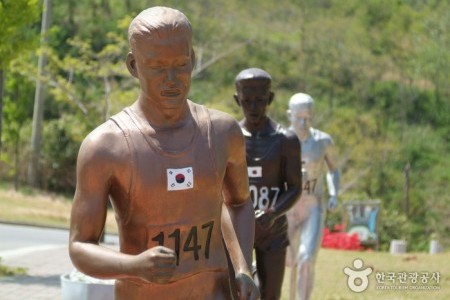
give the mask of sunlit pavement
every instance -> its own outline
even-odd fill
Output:
[[[52,244],[23,247],[16,249],[0,251],[1,264],[11,267],[21,267],[27,269],[27,276],[22,276],[6,277],[0,278],[0,299],[5,300],[22,300],[26,299],[39,300],[61,300],[61,287],[60,276],[70,272],[74,269],[69,257],[67,243],[61,244]],[[117,247],[117,238],[106,238],[107,246]]]

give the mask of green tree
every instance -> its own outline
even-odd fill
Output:
[[[191,21],[194,31],[194,49],[198,57],[189,98],[208,106],[229,112],[237,119],[243,117],[232,97],[234,90],[234,78],[241,69],[260,66],[272,75],[276,98],[269,110],[272,117],[287,126],[286,114],[287,102],[292,93],[303,92],[311,94],[316,101],[315,126],[332,134],[338,149],[342,174],[342,200],[378,198],[382,200],[383,248],[387,248],[390,238],[405,236],[416,250],[425,250],[427,240],[422,236],[434,233],[444,238],[450,236],[449,216],[446,207],[450,204],[446,191],[449,164],[444,159],[449,151],[448,138],[450,130],[449,80],[449,2],[437,0],[424,1],[408,0],[393,1],[385,0],[302,0],[256,1],[223,0],[213,1],[153,0],[150,5],[165,5],[181,9]],[[83,137],[97,125],[135,99],[137,91],[137,81],[128,74],[124,61],[128,49],[126,33],[129,22],[137,12],[149,5],[147,0],[126,1],[116,0],[69,0],[54,2],[53,16],[55,21],[49,33],[47,74],[40,77],[48,87],[44,127],[45,142],[42,149],[43,181],[48,189],[69,192],[73,190],[76,152]],[[15,101],[13,82],[20,82],[28,88],[36,79],[36,45],[31,56],[24,54],[8,66],[11,78],[7,80],[8,120],[13,120],[16,113],[8,101]],[[409,211],[405,213],[405,167],[409,162]],[[22,146],[24,134],[30,131],[29,119],[25,118],[20,136]],[[6,144],[7,160],[12,161],[14,150]],[[20,157],[28,157],[27,147],[19,147]],[[20,92],[21,99],[28,94]]]
[[[4,0],[0,2],[0,155],[2,150],[2,143],[3,103],[5,75],[9,62],[20,54],[20,52],[30,48],[33,44],[36,38],[36,33],[33,27],[38,18],[39,9],[38,4],[38,0]]]
[[[8,93],[5,98],[5,107],[4,105],[5,121],[4,136],[6,144],[12,145],[12,148],[6,148],[11,150],[13,159],[13,170],[14,186],[17,191],[20,183],[20,176],[23,170],[26,165],[22,155],[21,156],[23,146],[25,146],[28,139],[24,139],[23,129],[25,124],[30,120],[30,116],[32,113],[33,88],[31,84],[27,84],[26,79],[21,76],[16,76],[13,72],[6,82]]]
[[[39,160],[41,145],[41,135],[44,110],[44,100],[46,87],[41,77],[46,73],[47,55],[46,50],[48,42],[48,38],[47,34],[50,27],[52,11],[52,0],[44,0],[43,3],[42,19],[41,24],[41,43],[40,41],[41,50],[39,54],[38,65],[38,72],[36,80],[36,89],[34,103],[32,132],[31,137],[31,147],[30,160],[28,170],[28,184],[32,186],[38,186],[38,178]]]

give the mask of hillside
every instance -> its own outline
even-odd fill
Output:
[[[152,1],[152,5],[166,5],[182,9],[193,25],[196,63],[189,97],[202,104],[228,112],[238,120],[242,117],[232,98],[234,92],[233,79],[239,71],[250,66],[263,68],[272,75],[275,100],[270,109],[270,116],[286,125],[285,113],[289,97],[298,92],[310,93],[316,102],[314,126],[331,134],[337,146],[342,177],[341,201],[375,199],[382,200],[382,248],[386,249],[391,238],[406,238],[417,252],[426,250],[429,236],[437,236],[445,245],[450,246],[450,198],[447,188],[450,177],[449,143],[450,129],[450,56],[449,51],[450,5],[448,1],[335,0],[225,1]],[[98,1],[53,1],[51,26],[45,51],[48,62],[45,75],[39,78],[46,87],[42,143],[39,159],[38,189],[55,193],[72,195],[74,190],[76,157],[81,142],[88,132],[135,99],[137,84],[124,67],[124,58],[128,50],[126,32],[129,22],[149,1],[133,1],[107,0]],[[0,4],[0,82],[4,82],[4,96],[0,100],[2,111],[0,166],[0,179],[22,186],[27,185],[27,168],[32,155],[30,146],[38,56],[42,53],[39,44],[41,1],[15,0],[13,5]],[[59,214],[51,217],[58,223],[67,217]],[[329,217],[333,223],[340,223],[339,214]]]

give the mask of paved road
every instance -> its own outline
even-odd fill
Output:
[[[7,224],[0,224],[0,256],[2,259],[2,264],[13,267],[23,267],[27,269],[27,276],[22,276],[8,277],[0,279],[0,300],[22,300],[26,299],[37,300],[61,300],[61,292],[60,275],[71,272],[74,268],[68,255],[67,243],[68,239],[68,231],[66,230],[33,227],[27,226],[18,226]],[[115,247],[117,244],[117,237],[112,235],[106,235],[105,240],[106,244]]]

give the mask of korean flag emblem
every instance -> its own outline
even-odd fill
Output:
[[[167,183],[168,181],[167,190],[170,191],[183,190],[188,189],[192,189],[194,186],[193,168],[191,167],[186,167],[188,168],[174,169],[167,169]]]
[[[251,178],[258,178],[262,177],[262,167],[260,166],[249,166],[248,169],[248,177]]]

